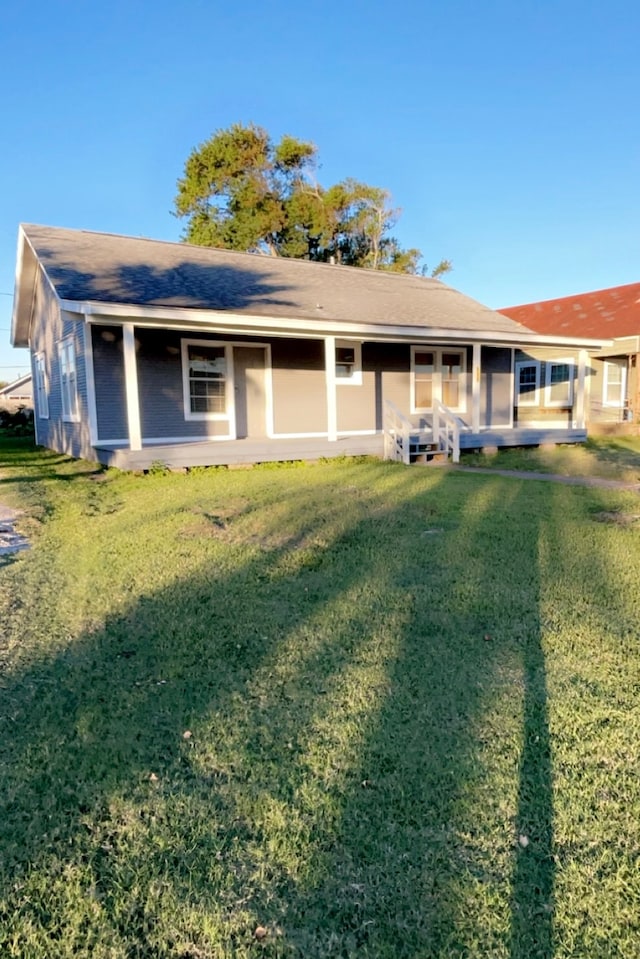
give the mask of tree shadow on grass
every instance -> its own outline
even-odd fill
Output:
[[[190,957],[252,954],[256,926],[264,926],[261,954],[276,956],[552,956],[553,895],[551,769],[538,609],[537,514],[517,484],[454,475],[438,482],[400,470],[385,474],[385,486],[333,497],[344,519],[336,527],[304,493],[290,499],[277,520],[291,535],[260,542],[247,562],[211,565],[143,598],[103,626],[4,680],[5,722],[0,751],[7,786],[0,812],[0,944],[61,955]],[[516,579],[508,543],[518,536]],[[492,793],[503,775],[505,798]],[[504,751],[493,749],[494,737],[504,737]],[[448,507],[438,503],[446,484]]]

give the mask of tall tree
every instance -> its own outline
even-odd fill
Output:
[[[390,232],[401,211],[392,207],[389,191],[350,178],[325,189],[313,177],[317,151],[314,144],[285,135],[275,144],[266,131],[258,126],[235,124],[217,132],[188,156],[175,201],[176,215],[187,220],[183,239],[195,244],[315,260],[334,259],[342,264],[413,273],[420,273],[421,252],[415,249],[403,250]],[[435,270],[440,274],[451,269],[450,261],[442,261]]]

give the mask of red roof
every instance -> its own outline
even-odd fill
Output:
[[[567,297],[500,309],[501,313],[539,333],[544,334],[590,337],[598,339],[609,339],[627,336],[640,335],[640,282]]]

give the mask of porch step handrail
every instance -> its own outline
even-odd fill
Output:
[[[396,460],[409,465],[410,461],[410,455],[411,435],[415,430],[410,421],[406,418],[392,401],[385,399],[384,420],[384,459]]]
[[[454,463],[458,463],[460,458],[460,420],[451,410],[437,399],[433,397],[433,431],[434,439],[438,446],[449,455]]]

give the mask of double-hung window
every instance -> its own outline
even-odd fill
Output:
[[[604,361],[603,390],[603,405],[607,407],[623,408],[626,394],[626,368],[622,363],[615,361]]]
[[[78,411],[77,380],[74,342],[72,337],[68,337],[60,342],[59,347],[60,380],[62,411],[62,420],[70,422],[75,422],[79,420]]]
[[[464,350],[432,349],[414,346],[412,350],[412,412],[416,413],[432,411],[434,399],[438,400],[451,410],[458,412],[463,411],[466,405],[465,382],[466,362],[466,354]]]
[[[34,354],[35,391],[36,409],[38,417],[44,419],[49,419],[49,410],[47,386],[45,358],[43,353]]]
[[[550,407],[570,407],[573,403],[574,363],[572,359],[561,359],[546,362],[545,406]]]
[[[531,361],[521,361],[516,364],[516,405],[521,406],[539,406],[540,374],[540,362],[533,360]]]
[[[337,340],[335,348],[335,374],[336,384],[362,385],[362,348],[361,343],[345,340]]]
[[[185,419],[227,419],[228,389],[228,349],[225,345],[212,342],[182,340],[183,358],[183,374]]]

